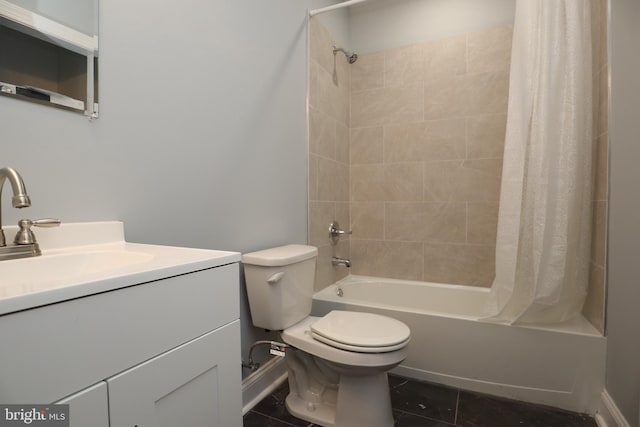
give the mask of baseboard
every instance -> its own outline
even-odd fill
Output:
[[[625,418],[605,388],[601,395],[601,404],[595,416],[595,419],[599,427],[631,427],[630,423]]]
[[[243,380],[242,385],[243,409],[243,415],[249,411],[267,395],[270,393],[286,380],[287,376],[286,364],[283,357],[273,357],[255,372]]]

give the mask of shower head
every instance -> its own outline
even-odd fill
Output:
[[[334,56],[338,53],[336,52],[342,52],[345,56],[349,64],[352,64],[356,62],[358,58],[358,55],[354,52],[349,52],[341,48],[334,46],[333,52]]]

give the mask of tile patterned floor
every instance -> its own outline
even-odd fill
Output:
[[[564,411],[552,408],[499,398],[443,386],[390,375],[389,380],[396,427],[597,427],[595,421],[589,416]],[[244,427],[311,427],[315,425],[299,419],[287,413],[284,403],[288,390],[287,382],[264,399],[244,416]]]

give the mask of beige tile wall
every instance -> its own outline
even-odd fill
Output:
[[[309,184],[309,241],[320,250],[316,288],[320,289],[347,275],[347,269],[330,265],[331,256],[350,257],[353,264],[351,273],[356,274],[483,286],[491,286],[494,274],[494,257],[508,90],[508,77],[512,28],[507,26],[379,52],[364,54],[350,67],[340,54],[334,63],[332,37],[316,20],[312,19],[310,27]],[[594,145],[595,163],[592,254],[589,294],[582,313],[600,330],[604,331],[608,137],[608,76],[606,42],[606,0],[594,0],[592,4],[594,60]],[[329,245],[326,229],[332,219],[351,226],[354,235],[337,246]]]
[[[496,228],[506,117],[512,27],[505,26],[424,43],[362,55],[351,67],[350,187],[352,240],[351,245],[352,273],[397,278],[483,286],[490,286],[493,278]]]
[[[591,257],[589,288],[588,295],[582,312],[596,328],[603,332],[605,327],[606,267],[606,247],[608,196],[608,99],[609,95],[608,80],[607,33],[607,0],[593,0],[591,4],[592,20],[593,62],[594,130],[593,135],[594,167],[593,208]]]
[[[343,54],[333,55],[333,47],[335,43],[327,30],[315,19],[310,19],[309,95],[309,205],[308,209],[309,217],[308,226],[309,244],[318,247],[319,253],[316,280],[316,289],[321,289],[347,275],[349,271],[344,267],[336,267],[331,265],[331,258],[335,256],[349,258],[349,238],[345,239],[336,246],[331,245],[328,236],[329,224],[336,219],[342,227],[348,228],[350,222],[349,211],[350,190],[349,185],[349,110],[350,76],[349,66]]]

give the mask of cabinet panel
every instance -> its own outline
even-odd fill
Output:
[[[104,381],[54,403],[59,404],[69,404],[70,415],[69,419],[70,427],[109,427],[108,401],[107,392],[107,385]]]
[[[108,292],[11,314],[0,317],[0,341],[2,348],[0,371],[0,403],[52,402],[121,372],[239,318],[239,280],[238,263],[228,265]]]
[[[242,427],[240,353],[240,321],[236,321],[163,354],[107,380],[109,391],[109,406],[111,427],[176,427]]]

